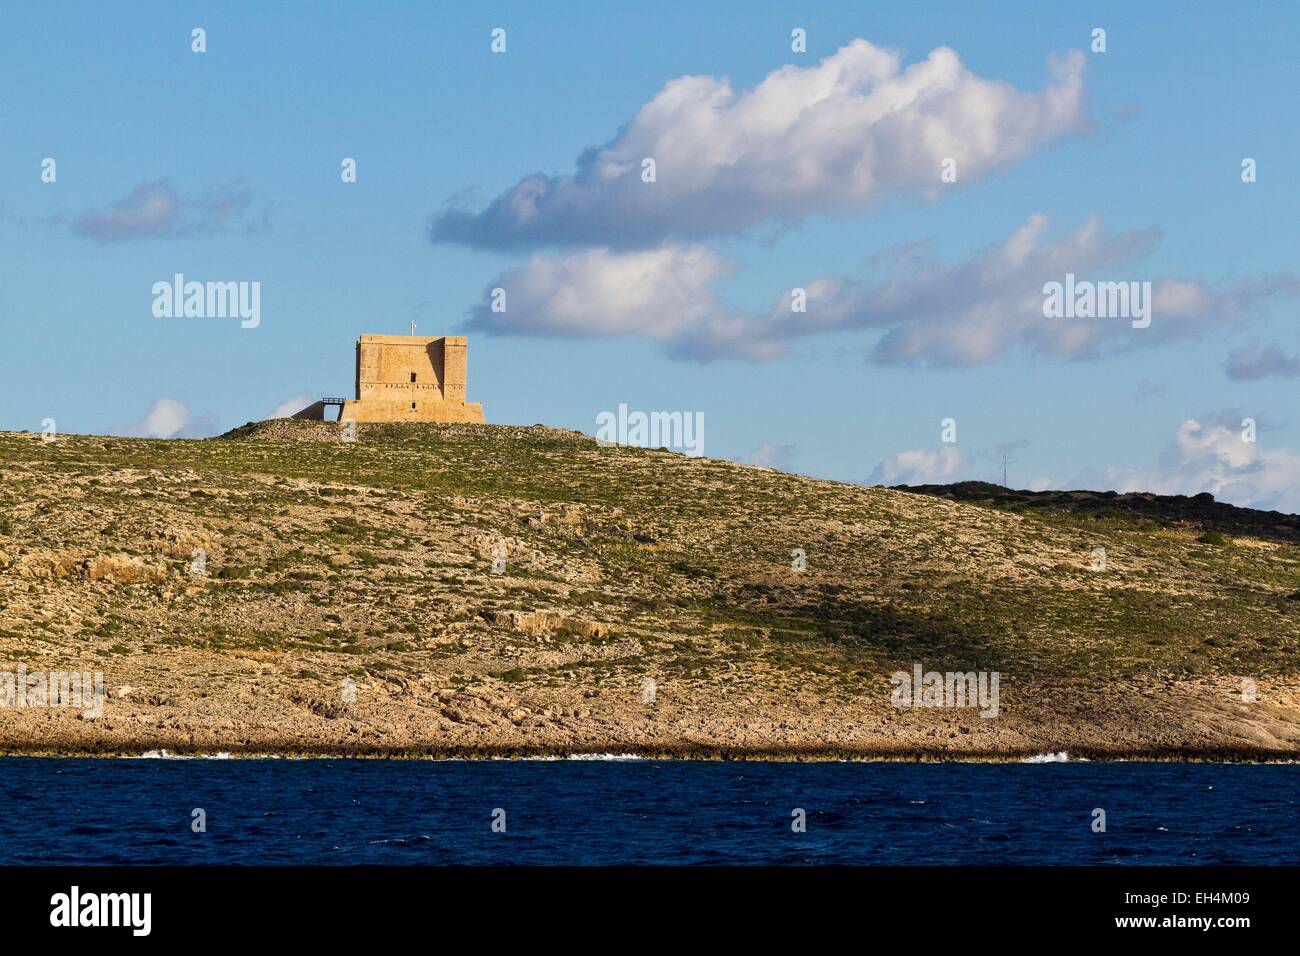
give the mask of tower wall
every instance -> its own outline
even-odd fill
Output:
[[[361,335],[356,346],[356,399],[343,405],[341,417],[362,421],[483,422],[481,403],[466,403],[467,373],[467,340],[464,336],[433,337]]]
[[[467,375],[467,340],[463,337],[448,337],[443,339],[444,347],[443,382],[444,400],[451,402],[464,402],[466,397]]]

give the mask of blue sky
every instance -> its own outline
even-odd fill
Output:
[[[1238,503],[1300,511],[1296,209],[1298,9],[1284,4],[863,4],[859,3],[527,4],[130,4],[7,4],[0,45],[0,315],[4,336],[0,428],[37,430],[48,416],[65,432],[207,435],[268,414],[297,396],[351,394],[353,341],[360,332],[454,334],[470,323],[470,399],[482,401],[489,421],[594,430],[597,413],[619,407],[704,412],[706,453],[847,481],[1001,480],[999,446],[1012,446],[1011,485],[1207,490]],[[866,70],[892,50],[902,72],[951,47],[969,96],[949,103],[944,89],[872,126],[868,99],[877,78],[818,103],[798,101],[813,70]],[[1021,308],[1043,272],[1165,284],[1148,330],[1114,319],[1051,320]],[[189,279],[261,282],[261,324],[153,317],[151,286],[180,271]],[[658,145],[659,179],[641,192],[581,178],[579,156],[634,156],[647,141]],[[559,211],[529,222],[488,220],[482,211],[537,173]],[[713,111],[663,107],[666,86],[691,75],[712,95],[726,78],[734,98]],[[1037,248],[1058,244],[1003,283],[996,251],[1038,215]],[[791,290],[829,276],[845,281],[801,316],[778,315]],[[1075,50],[1078,94],[1049,121],[1035,118]],[[636,310],[623,278],[657,271],[662,295]],[[730,109],[772,72],[790,68],[771,84],[773,110]],[[511,297],[506,318],[484,312],[488,290],[504,284]],[[941,185],[934,157],[959,152],[958,182]],[[470,226],[434,241],[450,201]],[[919,243],[927,251],[918,273],[899,263]],[[160,217],[129,218],[150,197],[163,205]],[[1241,418],[1258,420],[1258,442],[1240,441]],[[358,182],[340,181],[341,158],[357,159]],[[943,418],[957,419],[957,443],[939,441]],[[206,29],[207,53],[191,52],[192,28]],[[1258,181],[1242,183],[1242,158],[1257,160]],[[43,158],[57,160],[57,182],[41,182]],[[792,29],[806,29],[807,52],[791,51]],[[495,27],[506,29],[506,53],[489,49]],[[1106,52],[1091,52],[1093,28],[1106,29]],[[783,108],[796,127],[765,129]],[[1096,240],[1071,239],[1096,216]]]

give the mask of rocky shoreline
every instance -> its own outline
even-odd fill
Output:
[[[350,684],[348,701],[329,701],[327,688],[274,677],[254,668],[216,694],[190,683],[216,662],[173,658],[164,661],[170,680],[167,692],[144,695],[131,686],[110,691],[100,716],[56,709],[0,710],[0,755],[86,756],[195,755],[473,759],[533,759],[615,754],[657,759],[751,760],[1020,761],[1065,753],[1069,759],[1244,762],[1285,761],[1300,758],[1300,693],[1287,682],[1264,682],[1251,702],[1242,701],[1234,680],[1141,679],[1103,689],[1075,684],[1041,686],[1028,693],[1011,682],[997,719],[982,719],[974,709],[893,707],[883,676],[874,692],[824,697],[804,693],[778,699],[757,688],[719,688],[713,700],[699,704],[669,685],[650,703],[638,696],[636,685],[575,694],[552,689],[546,695],[490,680],[462,688],[373,680]]]
[[[18,749],[11,745],[0,749],[0,758],[119,759],[303,759],[483,761],[624,760],[743,762],[962,763],[1036,763],[1105,762],[1279,764],[1300,764],[1300,757],[1280,757],[1272,751],[1232,749],[1191,753],[1179,750],[1060,753],[971,753],[958,755],[942,752],[903,752],[724,750],[686,746],[677,747],[639,748],[634,752],[576,751],[549,748],[469,749],[410,749],[306,752],[291,746],[279,751],[219,751],[215,752],[160,749],[109,751],[46,750],[35,744]]]

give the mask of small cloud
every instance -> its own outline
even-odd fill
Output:
[[[110,241],[165,234],[174,227],[181,202],[174,188],[165,180],[139,185],[127,196],[101,211],[83,212],[74,222],[73,231],[82,237]]]
[[[266,231],[269,205],[258,211],[253,210],[253,193],[246,185],[236,183],[194,195],[182,195],[167,178],[138,185],[127,195],[101,210],[86,210],[71,221],[71,230],[76,236],[102,242],[113,242],[151,238],[183,238],[216,234],[242,223],[249,234]]]
[[[672,354],[708,352],[714,342],[726,342],[725,354],[757,359],[777,357],[785,346],[756,335],[742,335],[752,323],[718,301],[713,288],[734,270],[734,264],[706,247],[670,244],[655,249],[621,252],[595,247],[561,256],[534,254],[525,265],[507,270],[485,289],[483,302],[471,310],[467,328],[497,335],[576,337],[643,336],[665,344]],[[505,311],[493,311],[491,289],[502,288],[507,294]]]
[[[789,463],[793,458],[797,450],[797,445],[776,445],[764,442],[748,456],[750,464],[771,468],[779,468]]]
[[[186,404],[173,398],[165,397],[156,400],[141,421],[124,430],[123,434],[129,437],[158,438],[197,438],[210,437],[219,431],[215,415],[209,414],[194,418]]]
[[[1257,343],[1245,348],[1231,352],[1225,364],[1225,370],[1229,378],[1235,381],[1249,381],[1273,376],[1280,377],[1293,377],[1300,376],[1300,355],[1287,356],[1276,342],[1261,347]]]
[[[969,465],[959,449],[952,445],[946,445],[936,450],[910,450],[897,453],[886,458],[874,470],[868,483],[888,485],[907,484],[945,484],[958,480],[958,476],[969,469]]]
[[[1163,451],[1154,467],[1143,469],[1108,468],[1100,475],[1087,474],[1080,477],[1079,484],[1109,487],[1121,492],[1137,491],[1190,495],[1208,491],[1220,500],[1241,506],[1300,514],[1300,453],[1284,448],[1270,447],[1262,441],[1245,441],[1240,412],[1223,411],[1211,415],[1186,419],[1179,424],[1170,443]]]
[[[305,393],[299,393],[288,398],[275,407],[265,418],[270,419],[285,418],[290,417],[318,400],[315,396]]]
[[[170,438],[182,429],[189,421],[189,409],[183,402],[169,398],[160,398],[152,406],[143,420],[134,428],[142,437],[161,438]]]

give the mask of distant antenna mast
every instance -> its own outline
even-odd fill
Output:
[[[1009,487],[1007,475],[1008,465],[1011,464],[1018,463],[1018,461],[1009,457],[1008,452],[1004,450],[1002,454],[1003,480],[1003,487]]]

